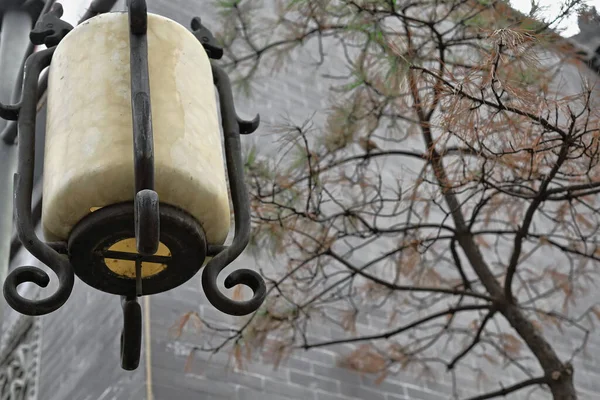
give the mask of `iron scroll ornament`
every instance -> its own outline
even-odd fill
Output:
[[[35,137],[35,127],[37,99],[38,79],[42,70],[49,65],[56,46],[32,54],[26,61],[24,75],[23,94],[18,114],[18,165],[14,180],[15,217],[18,237],[28,251],[35,257],[54,271],[58,278],[59,284],[55,293],[46,298],[38,300],[30,300],[23,297],[17,292],[17,288],[21,283],[31,282],[45,288],[49,283],[50,279],[47,273],[41,269],[33,266],[18,267],[7,276],[3,288],[4,296],[8,304],[17,311],[23,314],[35,316],[44,315],[54,311],[61,307],[68,300],[74,284],[74,272],[67,256],[58,252],[56,248],[62,248],[43,242],[36,234],[32,217],[31,206],[34,179]]]
[[[18,165],[14,186],[17,233],[20,240],[33,256],[52,269],[58,278],[58,289],[49,297],[39,300],[27,300],[16,291],[20,284],[30,282],[45,288],[51,279],[41,268],[30,266],[15,268],[4,281],[4,295],[10,307],[23,314],[37,316],[55,311],[67,301],[73,288],[75,273],[90,285],[89,276],[84,276],[83,270],[87,268],[85,251],[72,245],[93,235],[94,222],[102,215],[117,215],[135,234],[137,251],[134,289],[125,285],[114,294],[121,294],[124,323],[121,335],[121,366],[128,371],[138,367],[141,348],[141,309],[136,297],[171,289],[193,276],[202,266],[201,262],[189,267],[186,276],[176,276],[182,270],[180,260],[194,260],[212,256],[202,273],[202,286],[210,303],[224,313],[240,316],[255,312],[266,298],[266,284],[257,272],[247,269],[236,270],[225,279],[225,287],[230,288],[239,284],[247,285],[253,292],[252,299],[245,301],[234,301],[221,292],[217,284],[217,277],[223,269],[240,255],[247,245],[250,237],[250,206],[244,179],[240,134],[250,134],[258,128],[260,120],[258,115],[251,121],[242,120],[236,113],[230,81],[225,71],[211,61],[212,75],[219,97],[226,163],[234,215],[235,229],[233,241],[229,246],[207,244],[198,224],[170,206],[160,204],[158,195],[154,190],[154,157],[148,64],[147,30],[148,18],[146,0],[128,0],[133,135],[135,190],[133,202],[108,206],[79,223],[79,236],[72,234],[67,242],[45,243],[37,237],[31,209],[34,178],[36,108],[38,96],[38,79],[42,70],[50,64],[57,46],[70,29],[70,25],[58,22],[63,10],[58,2],[40,16],[30,36],[33,43],[51,45],[48,49],[32,54],[26,61],[21,102],[14,105],[0,104],[0,118],[17,121],[19,134]],[[167,226],[189,232],[196,232],[196,241],[185,239],[177,244],[183,255],[170,261],[154,255],[162,235],[161,219]],[[141,278],[141,261],[159,258],[166,263],[175,262],[175,275],[167,275],[166,283]],[[211,59],[221,58],[223,52],[208,29],[203,26],[199,18],[193,18],[191,28]],[[111,252],[111,258],[133,260],[130,253]],[[164,240],[173,240],[173,232],[167,231]],[[182,245],[199,244],[198,250]]]
[[[258,115],[251,122],[241,121],[235,111],[230,81],[225,71],[211,62],[213,78],[219,94],[222,123],[224,133],[227,168],[234,212],[235,234],[232,244],[209,261],[203,270],[202,283],[205,294],[212,305],[224,313],[241,316],[254,312],[259,308],[266,296],[266,288],[263,278],[255,271],[247,269],[236,270],[227,277],[224,283],[226,288],[231,288],[239,284],[245,285],[251,288],[253,292],[252,299],[245,301],[234,301],[223,294],[217,286],[217,278],[220,272],[230,263],[238,257],[247,246],[250,236],[250,211],[249,200],[245,185],[243,171],[244,166],[241,155],[240,130],[250,134],[252,127],[257,126],[259,121]]]
[[[253,292],[252,298],[246,301],[236,301],[229,298],[220,291],[217,285],[217,278],[221,271],[241,254],[248,244],[250,237],[250,211],[249,200],[244,181],[244,165],[241,156],[240,134],[251,134],[259,127],[260,117],[258,113],[253,120],[245,121],[238,116],[235,109],[230,79],[224,70],[211,61],[211,67],[213,78],[219,97],[228,175],[234,211],[234,219],[235,229],[233,242],[230,246],[215,255],[213,259],[205,266],[202,276],[202,285],[208,300],[214,307],[227,314],[240,316],[250,314],[258,309],[266,296],[266,288],[263,278],[254,270],[242,269],[232,272],[225,280],[224,284],[226,288],[232,288],[239,284],[245,285],[251,288]],[[210,31],[202,25],[200,18],[194,17],[191,23],[192,32],[204,47],[210,59],[221,59],[223,51]]]

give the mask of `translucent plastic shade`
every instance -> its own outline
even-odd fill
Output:
[[[53,57],[49,75],[42,222],[44,233],[48,241],[66,240],[74,226],[84,217],[94,210],[114,204],[134,200],[134,184],[132,124],[130,93],[129,38],[127,13],[111,13],[97,16],[77,27],[62,40]],[[201,44],[186,28],[167,18],[149,14],[148,25],[148,47],[155,162],[155,187],[161,202],[184,209],[202,224],[209,244],[220,244],[225,240],[230,226],[230,212],[214,86],[209,60]]]

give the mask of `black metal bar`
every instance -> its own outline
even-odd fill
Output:
[[[147,29],[147,6],[145,0],[128,0],[130,32],[136,35],[146,35]]]
[[[6,105],[0,102],[0,118],[5,119],[3,120],[15,121],[17,120],[19,116],[19,112],[21,107],[21,103],[19,103],[11,105]]]
[[[160,215],[158,194],[154,190],[144,189],[136,193],[134,203],[134,218],[135,228],[136,246],[138,253],[147,256],[153,255],[158,249],[160,238]]]
[[[121,301],[123,312],[123,329],[121,335],[121,365],[124,370],[135,370],[139,364],[141,350],[142,332],[142,317],[141,308],[135,296],[129,297],[122,296]]]
[[[116,0],[94,0],[89,7],[83,17],[79,20],[78,25],[93,17],[100,14],[105,13],[110,11],[116,2]],[[7,144],[14,144],[17,136],[17,125],[16,121],[9,121],[5,128],[0,134],[0,138]],[[42,196],[36,197],[34,192],[33,207],[33,223],[37,226],[41,219]],[[48,69],[43,71],[39,80],[38,91],[38,103],[46,92],[48,84]],[[9,259],[13,259],[22,245],[15,233],[11,241],[10,254]],[[48,0],[40,16],[46,11],[50,9],[50,7],[54,2],[54,0]],[[28,41],[31,51],[26,55],[29,56],[33,50],[32,42]],[[23,66],[27,58],[26,56],[23,60]],[[20,69],[22,77],[23,67]],[[61,253],[66,255],[66,251]],[[0,160],[1,162],[7,160]]]
[[[83,16],[77,23],[80,24],[93,17],[103,13],[110,12],[116,3],[116,0],[93,0]],[[7,144],[14,144],[17,134],[17,124],[11,120],[0,134],[0,138]],[[38,101],[40,100],[46,91],[48,80],[48,71],[44,71],[39,82]],[[46,0],[44,7],[37,21],[40,21],[41,17],[49,11],[56,0]],[[29,42],[28,55],[33,52],[33,43]],[[26,59],[26,57],[23,61],[23,65]]]
[[[207,249],[207,256],[209,257],[213,257],[217,255],[219,253],[223,251],[228,247],[224,245],[209,245]]]
[[[10,145],[14,144],[17,136],[17,125],[16,121],[10,121],[4,128],[0,134],[0,138],[7,144]],[[20,77],[14,85],[19,87],[22,86],[23,69],[28,56],[33,53],[34,46],[32,42],[28,41],[25,53],[27,55],[22,60],[20,70],[21,72]],[[42,9],[36,21],[36,25],[46,13],[48,13],[55,2],[55,0],[46,0]],[[38,91],[38,101],[46,90],[47,84],[47,79],[46,83],[41,85]]]
[[[3,8],[2,27],[0,34],[0,69],[2,76],[0,83],[0,100],[7,102],[20,101],[23,81],[23,67],[26,60],[33,50],[29,45],[28,35],[33,21],[38,16],[20,8],[20,4],[7,5]],[[0,282],[3,282],[8,274],[12,247],[7,240],[12,235],[14,226],[13,181],[18,159],[17,154],[18,150],[14,145],[14,140],[7,144],[4,140],[0,140],[0,241]],[[16,121],[0,121],[0,129],[4,132],[16,132]],[[6,305],[4,300],[0,300],[0,330],[4,319]]]
[[[173,260],[168,256],[159,256],[155,255],[147,256],[140,255],[136,253],[132,253],[116,251],[107,250],[97,254],[104,258],[124,260],[129,261],[133,261],[140,260],[144,262],[166,264]]]
[[[128,0],[128,7],[130,38],[130,64],[134,159],[135,181],[135,230],[137,251],[141,254],[148,255],[154,254],[158,250],[160,225],[158,196],[154,190],[154,154],[148,61],[147,28],[147,8],[145,0]]]
[[[149,77],[148,60],[147,27],[147,8],[145,0],[128,0],[128,8],[130,48],[131,101],[132,109],[135,189],[134,206],[134,218],[137,253],[147,256],[153,255],[158,250],[160,225],[159,202],[158,196],[154,189],[154,156]],[[141,349],[141,329],[142,324],[141,309],[135,296],[122,299],[124,322],[121,338],[121,365],[124,370],[133,370],[138,367]],[[136,296],[142,296],[141,260],[136,258]]]
[[[79,21],[78,24],[80,24],[91,18],[100,14],[108,12],[114,7],[116,0],[93,0],[83,16]],[[14,144],[17,134],[17,123],[10,121],[0,134],[0,138],[7,144]],[[38,102],[46,91],[48,80],[48,71],[44,71],[40,79],[38,94]],[[50,11],[56,0],[46,0],[43,8],[36,22],[39,22],[44,15]],[[34,45],[30,40],[29,42],[27,55],[32,54]],[[26,58],[22,61],[24,66]]]
[[[4,128],[0,134],[0,139],[7,145],[11,145],[15,143],[17,135],[17,125],[16,121],[9,121]]]
[[[41,185],[34,185],[34,189],[32,195],[32,215],[33,225],[36,227],[41,219],[42,205],[41,199],[43,191]],[[11,259],[14,257],[22,245],[21,241],[19,239],[16,230],[11,237],[10,258]],[[13,218],[10,219],[12,223]],[[35,173],[34,178],[35,180]]]
[[[17,121],[9,121],[3,130],[0,134],[0,138],[5,144],[10,145],[15,144],[17,136],[18,128]],[[47,89],[47,71],[44,75],[39,81],[38,89],[37,104],[41,100]],[[26,54],[30,55],[33,51],[33,45],[31,45],[31,50]],[[20,70],[23,71],[26,58],[23,61],[23,66]]]
[[[55,250],[57,253],[67,255],[68,253],[68,246],[67,242],[46,242],[46,245],[51,248]]]
[[[147,38],[145,28],[148,23],[141,18],[134,16],[135,11],[139,11],[139,1],[131,0],[130,11],[130,53],[131,87],[132,114],[134,137],[135,177],[135,187],[136,193],[144,189],[154,190],[153,138],[151,115],[150,90],[149,80]],[[147,17],[144,9],[142,14]],[[137,3],[138,7],[134,7]]]
[[[239,117],[236,115],[237,122],[240,130],[240,134],[245,135],[253,133],[258,127],[260,123],[260,116],[257,114],[253,120],[249,121],[244,120]]]
[[[246,301],[235,301],[222,294],[217,285],[217,278],[220,272],[240,255],[247,246],[250,236],[250,204],[244,180],[244,166],[241,153],[240,126],[235,110],[230,80],[225,71],[211,62],[213,78],[219,94],[220,108],[225,144],[225,150],[228,176],[234,211],[235,227],[235,235],[231,245],[216,255],[205,267],[202,276],[202,284],[206,295],[211,304],[221,311],[231,315],[246,315],[257,310],[263,302],[266,295],[266,286],[262,277],[255,271],[247,269],[241,269],[233,272],[226,278],[224,283],[226,288],[231,288],[239,284],[245,285],[251,288],[253,292],[252,298]]]
[[[35,146],[35,127],[37,108],[38,77],[42,69],[49,65],[56,47],[53,47],[33,54],[26,61],[22,105],[19,118],[18,172],[15,176],[15,205],[17,228],[19,239],[31,254],[54,271],[58,277],[59,285],[55,293],[48,297],[40,300],[32,300],[24,298],[17,292],[17,288],[21,283],[32,282],[43,287],[47,286],[49,282],[49,276],[41,269],[31,266],[17,268],[9,274],[4,283],[4,295],[8,304],[18,312],[29,315],[43,315],[54,311],[63,305],[70,295],[74,282],[74,273],[67,257],[62,255],[39,239],[36,234],[32,218],[31,208],[34,174]]]
[[[136,289],[136,294],[138,297],[142,295],[142,260],[138,258],[135,262],[135,269]]]

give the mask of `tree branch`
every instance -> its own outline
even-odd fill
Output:
[[[509,394],[520,390],[530,386],[537,385],[548,384],[550,380],[546,377],[539,377],[524,381],[496,391],[472,397],[466,400],[483,400],[490,399],[498,397],[503,397]]]
[[[438,318],[444,317],[458,312],[467,311],[473,311],[490,309],[491,305],[467,305],[449,308],[443,311],[436,313],[430,315],[396,329],[379,334],[352,338],[327,341],[311,344],[306,344],[300,347],[306,349],[328,346],[335,344],[352,343],[375,340],[382,339],[387,339],[401,333]]]
[[[470,291],[466,291],[455,289],[449,289],[437,287],[422,287],[411,285],[400,285],[394,284],[367,273],[363,270],[354,266],[349,262],[332,251],[330,250],[323,254],[330,256],[355,273],[389,289],[394,290],[414,292],[428,292],[450,294],[471,297],[485,300],[491,302],[495,300],[491,297],[483,294]]]

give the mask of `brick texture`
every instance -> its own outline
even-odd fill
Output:
[[[234,324],[236,319],[221,314],[209,305],[201,291],[198,276],[180,288],[151,298],[151,364],[146,370],[146,353],[142,355],[141,367],[134,372],[124,372],[119,368],[118,337],[122,326],[119,298],[96,292],[78,280],[71,298],[59,311],[42,318],[43,324],[39,400],[107,400],[146,399],[147,385],[151,384],[155,400],[173,399],[184,400],[212,399],[219,400],[442,400],[452,398],[452,383],[449,375],[442,373],[435,379],[421,379],[408,373],[393,374],[380,384],[375,384],[375,377],[362,376],[338,367],[336,363],[338,350],[298,351],[276,368],[260,359],[252,359],[243,370],[236,369],[228,353],[212,354],[197,352],[190,364],[188,355],[195,346],[201,346],[211,339],[206,332],[187,332],[179,338],[174,337],[171,328],[185,312],[194,311],[209,319]],[[303,121],[326,104],[327,84],[318,80],[309,68],[297,68],[264,81],[257,86],[252,99],[238,99],[237,104],[241,116],[248,117],[259,111],[264,122],[273,123],[285,114],[295,121]],[[600,389],[600,338],[592,332],[587,355],[575,359],[576,380],[581,400],[595,399]],[[214,30],[217,15],[210,1],[148,0],[150,11],[159,13],[188,26],[192,16],[199,15]],[[474,375],[457,377],[463,397],[475,395],[482,390],[497,389],[500,382],[505,386],[515,381],[510,372],[495,366],[488,374],[493,377],[489,382],[478,383]],[[378,310],[360,323],[374,330],[386,326],[388,316]],[[259,133],[253,138],[244,138],[244,144],[253,141],[264,149],[274,148],[273,138]],[[548,399],[549,394],[538,390],[532,394],[526,390],[511,395],[510,399]],[[252,264],[254,259],[246,255],[235,265]],[[574,347],[561,341],[566,356]],[[332,336],[335,329],[317,333]],[[124,9],[122,0],[117,8]]]

